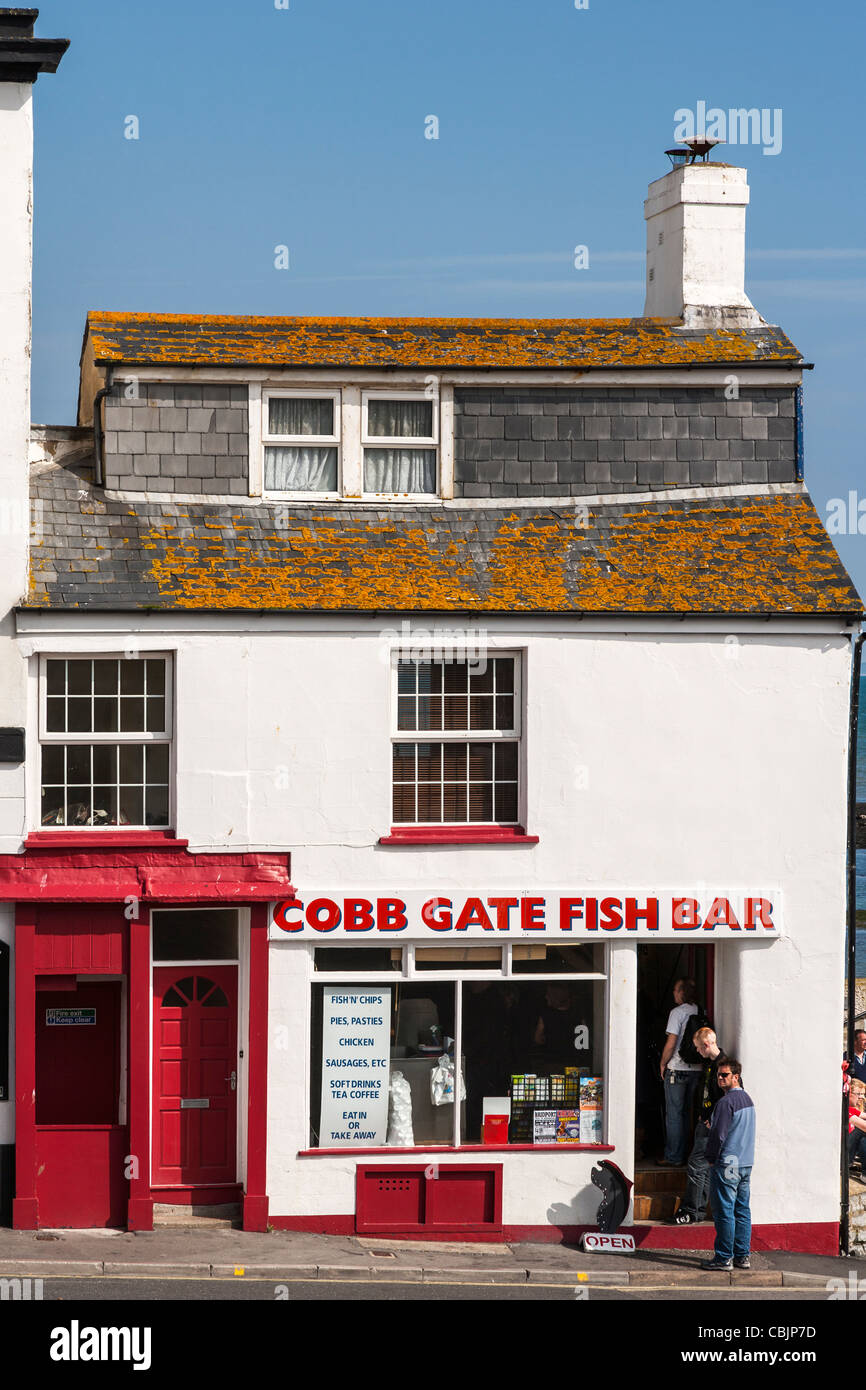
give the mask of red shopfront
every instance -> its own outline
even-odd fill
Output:
[[[244,1230],[267,1229],[266,1136],[268,968],[268,902],[292,894],[285,854],[189,854],[186,842],[156,833],[135,836],[105,832],[83,840],[71,834],[31,835],[21,856],[0,856],[0,898],[15,901],[15,1190],[12,1221],[16,1228],[117,1226],[135,1230],[152,1230],[154,1204],[242,1202]]]

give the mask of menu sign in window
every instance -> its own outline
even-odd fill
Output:
[[[379,1146],[386,1143],[388,1122],[391,989],[378,987],[355,989],[327,987],[323,991],[322,1086],[319,1147]]]

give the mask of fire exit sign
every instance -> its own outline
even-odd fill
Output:
[[[46,1008],[46,1026],[95,1025],[96,1021],[96,1008],[66,1008]]]

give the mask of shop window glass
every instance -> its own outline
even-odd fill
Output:
[[[435,948],[417,947],[415,953],[415,969],[420,972],[429,971],[454,971],[456,967],[461,970],[500,971],[502,963],[502,948],[491,946],[465,947]]]
[[[314,948],[314,968],[316,972],[354,972],[402,971],[402,950],[398,948],[381,948],[372,947],[355,949],[349,948]]]
[[[523,945],[514,945],[512,952],[512,972],[516,974],[565,974],[604,973],[604,945],[590,942],[559,946],[542,942]]]
[[[596,988],[592,981],[552,981],[532,983],[474,981],[463,983],[463,1043],[467,1088],[466,1143],[482,1142],[484,1114],[510,1113],[509,1142],[557,1142],[554,1124],[580,1126],[581,1077],[593,1076],[603,1060],[601,1029],[604,1013],[596,1014]],[[547,1115],[540,1127],[534,1111],[561,1112],[558,1121]],[[495,1102],[507,1099],[509,1104],[497,1111]],[[597,997],[603,1007],[603,993]]]
[[[459,1137],[461,1145],[603,1143],[606,979],[603,970],[604,946],[548,947],[549,955],[512,963],[540,965],[548,978],[459,978],[464,970],[501,968],[501,948],[484,946],[416,948],[415,972],[431,971],[426,979],[382,979],[382,986],[344,982],[337,986],[315,985],[312,992],[312,1080],[311,1145],[352,1147],[359,1125],[366,1125],[371,1147],[453,1145],[455,1136],[454,1092],[460,1088]],[[337,1112],[347,1131],[334,1139],[333,1104],[328,1111],[331,1133],[320,1141],[323,1081],[326,1093],[333,1075],[347,1075],[345,1109]],[[387,1135],[380,1110],[377,1131],[365,1101],[365,1078],[386,1073],[391,1104]],[[375,1036],[369,1016],[374,991],[384,1028]],[[349,1038],[362,1038],[365,1031],[371,1034],[357,1047]],[[436,978],[433,973],[454,975],[453,979]],[[549,978],[554,972],[573,978]]]

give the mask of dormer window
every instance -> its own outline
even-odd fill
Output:
[[[337,390],[267,388],[261,392],[260,487],[265,497],[310,500],[366,499],[419,500],[438,496],[442,486],[442,465],[440,459],[440,398],[422,390],[366,390],[345,384]]]
[[[437,458],[438,426],[436,402],[420,393],[381,393],[365,392],[362,401],[363,488],[365,494],[378,496],[435,495],[437,491]]]
[[[265,394],[263,432],[264,456],[264,483],[266,492],[339,496],[340,396],[338,392],[316,394],[285,392],[269,392]]]

